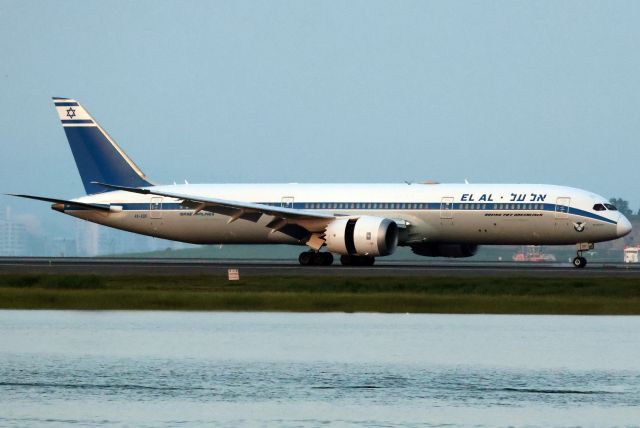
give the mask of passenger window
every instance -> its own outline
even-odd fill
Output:
[[[604,204],[607,209],[613,211],[617,211],[617,209],[614,205],[606,203]]]

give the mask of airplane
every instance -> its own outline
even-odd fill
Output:
[[[52,209],[84,220],[127,231],[166,239],[196,244],[290,244],[308,247],[298,256],[301,265],[332,265],[336,253],[343,265],[373,265],[376,257],[392,255],[398,246],[410,247],[413,252],[421,256],[459,258],[473,256],[480,245],[576,245],[575,267],[582,268],[588,263],[582,252],[593,248],[595,243],[624,237],[633,229],[629,220],[603,197],[588,191],[566,186],[535,184],[442,184],[437,182],[385,184],[185,184],[159,185],[149,179],[78,101],[68,98],[52,98],[59,116],[87,195],[70,200],[21,194],[11,195],[53,203]]]

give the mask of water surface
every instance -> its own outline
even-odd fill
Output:
[[[501,426],[640,426],[640,317],[610,317],[353,314],[29,311],[0,311],[0,426],[230,426]]]

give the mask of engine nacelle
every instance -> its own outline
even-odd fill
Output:
[[[440,257],[459,258],[470,257],[476,254],[478,249],[478,245],[472,244],[417,244],[411,246],[412,251],[416,254],[423,256],[436,257]]]
[[[384,256],[392,254],[397,247],[398,241],[398,226],[394,221],[386,218],[367,216],[363,216],[358,218],[340,218],[335,220],[328,225],[325,232],[325,241],[329,251],[343,255],[374,256]]]

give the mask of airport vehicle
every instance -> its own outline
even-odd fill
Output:
[[[72,151],[87,195],[69,200],[22,194],[16,196],[50,202],[54,210],[96,223],[136,233],[196,244],[295,244],[309,247],[298,257],[302,265],[330,265],[337,253],[343,265],[372,265],[375,258],[392,254],[398,246],[408,246],[418,255],[434,257],[470,257],[481,244],[539,245],[577,244],[577,254],[573,261],[574,267],[584,267],[587,261],[581,254],[596,242],[612,240],[628,234],[632,228],[629,220],[603,197],[584,190],[554,185],[526,184],[449,184],[427,183],[378,184],[188,184],[158,185],[152,182],[78,102],[68,98],[54,98],[54,103]]]
[[[542,252],[540,247],[535,245],[527,245],[522,247],[520,251],[512,256],[512,260],[516,262],[528,262],[543,263],[556,262],[556,257],[552,254]]]
[[[640,248],[639,246],[628,246],[624,248],[624,260],[623,258],[624,263],[638,263],[640,262],[639,258]]]

